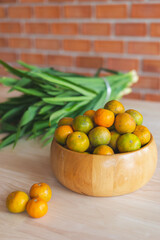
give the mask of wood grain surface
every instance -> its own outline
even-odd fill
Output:
[[[153,175],[155,171],[157,163],[157,149],[156,144],[152,136],[150,141],[147,145],[136,151],[125,153],[116,154],[105,156],[106,155],[84,154],[68,150],[57,143],[55,139],[53,141],[51,147],[51,164],[53,171],[54,175],[58,181],[66,187],[75,192],[86,195],[100,197],[98,196],[105,197],[116,196],[131,193],[145,185],[149,181]]]
[[[127,240],[160,240],[160,163],[159,158],[157,168],[151,180],[143,187],[139,190],[133,193],[127,195],[115,197],[91,197],[78,194],[67,189],[57,182],[52,173],[49,157],[50,153],[50,147],[42,148],[37,141],[27,141],[23,139],[18,144],[14,151],[10,146],[0,151],[0,181],[1,185],[0,198],[0,239],[5,240],[15,240],[19,239],[28,240],[37,240],[41,239],[46,240]],[[7,211],[5,204],[5,199],[10,192],[16,190],[22,190],[28,192],[32,184],[37,182],[47,182],[51,187],[53,192],[53,196],[51,200],[48,204],[49,208],[47,215],[39,219],[32,219],[26,213],[16,214],[12,214]],[[138,101],[124,100],[123,102],[126,108],[134,108],[140,111],[144,117],[144,125],[148,127],[152,133],[156,141],[158,149],[160,149],[160,136],[159,132],[160,128],[160,104],[147,102]]]

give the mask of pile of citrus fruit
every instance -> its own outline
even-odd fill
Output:
[[[52,193],[51,189],[49,185],[45,183],[35,183],[37,184],[33,184],[30,190],[29,194],[31,199],[29,199],[29,196],[24,192],[20,191],[16,191],[9,194],[6,201],[6,205],[9,211],[13,213],[20,213],[25,211],[26,210],[29,215],[30,216],[34,218],[39,218],[43,216],[47,213],[48,209],[48,207],[47,202],[51,199]]]
[[[149,132],[148,128],[142,125],[143,119],[142,114],[137,111],[133,109],[125,110],[124,106],[120,102],[116,100],[112,100],[105,104],[104,108],[98,109],[97,111],[91,110],[86,111],[83,115],[80,115],[74,118],[67,117],[63,118],[58,122],[58,126],[56,130],[54,135],[56,142],[68,149],[74,151],[84,153],[96,154],[103,155],[111,155],[115,153],[121,153],[134,151],[139,149],[150,141],[151,137],[150,130]]]

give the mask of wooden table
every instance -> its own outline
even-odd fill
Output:
[[[123,196],[105,198],[91,197],[77,194],[65,188],[57,182],[53,175],[50,167],[49,154],[49,146],[45,148],[40,148],[40,144],[37,142],[21,140],[14,151],[10,146],[0,151],[0,229],[0,239],[5,240],[9,239],[13,240],[21,239],[25,240],[29,239],[37,240],[41,239],[54,240],[134,240],[160,240],[160,161],[154,175],[148,184],[141,189],[131,194]],[[12,214],[7,211],[5,204],[5,199],[10,192],[16,190],[20,190],[28,192],[31,185],[37,182],[46,182],[51,186],[53,193],[53,199],[48,203],[49,209],[47,215],[39,219],[32,219],[26,213],[16,214]],[[147,102],[138,101],[124,100],[123,102],[127,108],[134,108],[140,111],[144,117],[144,123],[151,131],[156,141],[158,149],[160,146],[160,104]]]

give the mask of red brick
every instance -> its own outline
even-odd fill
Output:
[[[21,28],[20,23],[5,22],[1,23],[0,24],[0,32],[3,33],[20,33],[21,32]]]
[[[20,59],[25,62],[27,63],[34,64],[42,65],[45,64],[45,56],[41,54],[24,53],[23,54],[22,52],[21,57]]]
[[[64,40],[63,43],[64,50],[71,51],[89,51],[90,49],[90,41],[86,40]]]
[[[68,35],[76,35],[78,32],[78,25],[75,23],[53,23],[51,27],[52,32],[53,34]]]
[[[141,100],[142,98],[142,94],[137,92],[131,92],[130,94],[126,95],[125,94],[123,98],[130,99],[134,99]]]
[[[4,67],[2,66],[0,66],[0,76],[2,77],[3,76],[7,76],[8,74],[8,73]],[[0,83],[0,89],[2,87]],[[0,95],[1,97],[1,93]]]
[[[143,60],[143,70],[146,72],[155,72],[160,73],[160,60],[154,60],[156,59],[150,60],[152,59],[146,59],[148,60]]]
[[[150,27],[151,31],[150,29],[151,33],[150,32],[151,36],[156,37],[160,37],[160,23],[152,23]]]
[[[2,7],[0,7],[0,18],[4,18],[5,16],[5,9]]]
[[[160,4],[150,4],[144,3],[146,4],[134,4],[132,5],[131,16],[134,18],[160,18]]]
[[[0,57],[3,61],[10,62],[15,62],[17,60],[17,56],[16,53],[4,52],[0,52]]]
[[[129,42],[128,45],[128,53],[137,54],[143,54],[158,55],[160,54],[160,46],[158,42]]]
[[[9,7],[8,10],[8,16],[11,18],[31,18],[32,14],[32,8],[30,7],[25,7],[27,6],[23,7],[20,6],[16,7]]]
[[[146,34],[146,24],[144,23],[117,23],[115,26],[115,32],[117,36],[145,36]]]
[[[160,102],[160,94],[146,94],[145,96],[145,100],[150,101]]]
[[[48,55],[48,64],[53,67],[56,66],[63,66],[67,67],[72,66],[72,57],[70,56],[54,55]]]
[[[126,59],[122,58],[123,59],[117,58],[108,58],[107,61],[107,67],[115,70],[122,71],[127,71],[134,70],[132,69],[138,70],[139,66],[139,61],[136,59],[128,59],[124,58]]]
[[[0,47],[7,47],[8,46],[8,42],[6,38],[0,38]]]
[[[100,57],[85,57],[81,56],[83,57],[77,57],[76,61],[76,65],[77,67],[86,68],[97,68],[102,67],[103,63],[103,59]]]
[[[67,18],[90,18],[91,16],[91,6],[86,6],[88,5],[83,6],[79,6],[75,5],[77,6],[65,6],[64,9],[64,16]]]
[[[96,7],[96,17],[99,18],[126,18],[127,16],[127,5],[121,4],[122,5],[115,4],[117,5],[100,5]]]
[[[48,34],[49,32],[49,24],[47,23],[26,23],[25,25],[25,29],[26,33],[37,34]]]
[[[32,44],[31,46],[31,40],[26,38],[9,38],[8,42],[9,40],[9,47],[14,48],[31,48]]]
[[[139,80],[135,85],[134,83],[134,88],[139,88],[154,89],[158,89],[159,87],[160,78],[156,77],[142,76],[141,77],[140,75]]]
[[[35,7],[35,17],[38,18],[59,18],[60,16],[60,8],[57,6],[42,6],[38,7]]]
[[[44,2],[44,0],[20,0],[21,3],[39,3]]]
[[[0,0],[0,3],[16,3],[17,0]]]
[[[36,48],[41,49],[57,50],[60,49],[60,41],[58,40],[52,39],[54,40],[50,39],[36,39],[35,44],[36,44]]]
[[[47,0],[52,3],[56,3],[57,1],[57,3],[62,2],[73,2],[75,0]],[[85,1],[86,1],[87,0],[85,0]]]
[[[105,52],[118,53],[122,53],[124,48],[124,46],[123,41],[95,41],[94,46],[96,52]]]
[[[110,35],[110,24],[106,23],[85,23],[81,25],[82,31],[81,29],[82,33],[82,34],[87,35],[99,35],[106,36]]]

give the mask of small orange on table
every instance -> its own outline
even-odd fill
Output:
[[[97,147],[96,147],[93,152],[93,154],[104,155],[110,155],[114,154],[114,152],[112,148],[106,145],[101,145]]]
[[[30,216],[34,218],[38,218],[42,217],[46,214],[48,210],[48,206],[46,201],[40,198],[34,198],[30,200],[29,200],[26,207],[27,212],[29,215]]]
[[[94,122],[99,126],[107,127],[111,127],[113,125],[115,117],[114,118],[114,113],[112,111],[104,109],[98,109],[95,113],[94,118]]]
[[[62,145],[65,145],[67,137],[69,137],[67,136],[73,132],[73,131],[72,127],[68,125],[61,125],[63,126],[59,126],[55,131],[54,138],[55,136],[56,141]]]
[[[71,151],[84,152],[89,148],[89,140],[87,135],[83,132],[76,131],[78,132],[74,132],[68,136],[67,141],[67,145],[68,149],[73,150]]]
[[[69,117],[65,117],[61,119],[60,119],[58,123],[58,126],[67,125],[68,125],[72,126],[73,120],[73,118]]]
[[[120,113],[124,113],[125,109],[123,105],[123,104],[116,100],[112,100],[108,102],[107,102],[104,107],[106,109],[110,110],[111,111],[116,115]]]
[[[143,146],[149,142],[151,138],[151,136],[150,132],[147,127],[140,125],[141,126],[136,126],[135,131],[133,133],[140,139],[141,143],[142,147]]]
[[[46,201],[47,202],[51,199],[52,193],[52,191],[49,185],[45,183],[37,183],[33,184],[30,190],[30,194],[29,192],[31,198],[40,198]]]
[[[11,193],[10,193],[7,198],[6,203],[6,205],[9,211],[13,213],[20,213],[25,211],[27,202],[29,201],[29,197],[28,196],[25,192],[19,191],[15,191]]]
[[[134,119],[130,114],[126,113],[120,113],[122,114],[118,114],[115,119],[115,125],[114,123],[116,131],[121,134],[130,133],[131,133],[135,130],[136,126],[136,123]]]

